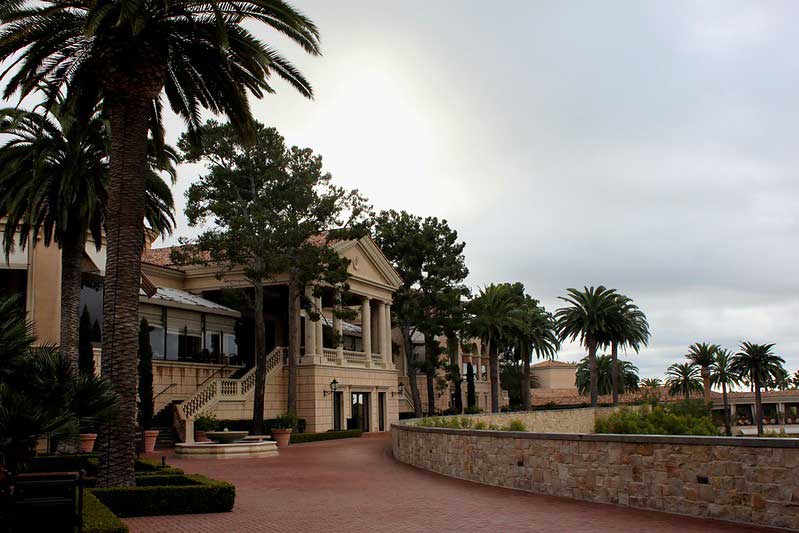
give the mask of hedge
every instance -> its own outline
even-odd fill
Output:
[[[222,512],[231,511],[235,502],[235,487],[228,483],[207,478],[200,475],[184,475],[162,476],[138,476],[136,487],[117,487],[94,489],[93,494],[117,515],[123,517]],[[160,485],[151,485],[157,481]]]
[[[50,472],[78,472],[84,469],[87,477],[96,477],[97,469],[99,462],[99,454],[54,454],[52,455],[40,455],[36,456],[30,461],[26,470],[33,473]]]
[[[251,431],[252,427],[252,419],[222,419],[217,421],[218,423],[219,430],[226,428],[231,431]],[[269,433],[277,421],[277,419],[264,419],[264,432]],[[298,433],[304,433],[306,428],[306,420],[300,417],[297,421],[297,428],[294,430]]]
[[[126,533],[129,531],[127,526],[105,505],[95,496],[89,491],[85,491],[83,502],[83,526],[82,533]]]
[[[352,430],[332,431],[317,433],[299,433],[291,435],[290,442],[294,444],[339,439],[361,437],[363,431],[359,429]]]

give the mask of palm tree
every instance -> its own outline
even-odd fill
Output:
[[[712,385],[721,386],[722,390],[724,413],[725,429],[728,436],[732,436],[730,413],[727,394],[728,388],[738,383],[738,378],[733,369],[733,353],[729,350],[720,347],[715,351],[714,360],[710,369],[711,370],[710,379]]]
[[[611,356],[606,354],[598,356],[596,361],[598,394],[602,395],[611,394],[614,387],[612,367],[614,362]],[[630,362],[621,360],[615,362],[621,380],[617,381],[617,392],[624,393],[639,390],[640,386],[637,367]],[[578,365],[575,377],[575,383],[580,394],[587,394],[590,390],[590,362],[587,358],[583,358]]]
[[[490,362],[492,412],[499,412],[499,371],[498,356],[500,344],[505,340],[518,324],[518,318],[514,314],[518,304],[509,284],[491,284],[480,290],[479,294],[467,303],[467,311],[469,318],[466,328],[470,336],[479,338],[488,346]]]
[[[583,292],[573,288],[567,289],[568,296],[559,298],[569,304],[555,311],[556,325],[560,341],[579,339],[582,345],[587,347],[590,372],[590,387],[591,405],[596,408],[598,399],[597,384],[596,355],[597,347],[608,339],[614,323],[614,316],[618,294],[614,290],[601,287],[584,287]]]
[[[757,344],[743,341],[740,346],[740,351],[734,356],[731,368],[734,374],[749,380],[755,390],[755,402],[758,436],[763,434],[763,419],[761,390],[764,384],[779,375],[785,360],[771,352],[774,344]]]
[[[532,382],[530,364],[531,354],[535,354],[537,358],[553,359],[560,345],[555,329],[554,317],[536,300],[528,295],[524,295],[524,303],[518,310],[517,315],[520,327],[516,335],[516,344],[522,358],[524,380],[521,390],[522,407],[524,411],[529,411],[531,407],[530,385]]]
[[[719,349],[718,345],[705,343],[693,343],[689,348],[689,353],[685,356],[692,364],[699,367],[703,383],[704,402],[711,403],[711,373],[710,368],[714,363],[716,351]]]
[[[611,356],[613,363],[611,370],[613,406],[618,403],[619,385],[618,387],[619,377],[618,352],[619,347],[630,346],[637,354],[641,346],[647,346],[650,335],[648,322],[644,313],[633,303],[631,299],[623,295],[617,295],[613,324],[608,338],[611,348]]]
[[[253,128],[247,93],[260,97],[275,90],[267,80],[273,72],[305,96],[312,97],[311,85],[293,65],[243,27],[248,21],[270,27],[315,56],[320,53],[318,29],[308,18],[282,0],[147,0],[13,0],[0,6],[0,61],[12,59],[16,68],[5,71],[8,81],[3,95],[7,98],[17,93],[24,99],[43,82],[49,87],[51,102],[63,87],[81,109],[91,109],[101,97],[110,117],[111,139],[109,170],[106,277],[104,284],[103,371],[120,394],[120,407],[102,432],[98,486],[134,485],[134,429],[136,414],[136,359],[138,336],[137,307],[144,208],[148,131],[158,127],[163,94],[174,112],[185,119],[191,132],[199,130],[202,108],[227,116],[248,140],[252,138]]]
[[[659,389],[662,385],[662,380],[659,378],[643,378],[640,382],[640,386],[646,388]]]
[[[675,363],[668,367],[667,371],[665,384],[671,396],[683,395],[684,397],[689,399],[692,393],[701,393],[703,389],[699,368],[693,364],[687,363]]]
[[[49,110],[27,111],[15,108],[0,109],[0,134],[7,135],[7,141],[0,149],[0,217],[5,217],[4,250],[7,256],[13,250],[16,234],[23,249],[31,242],[35,245],[40,235],[45,246],[56,243],[61,249],[60,351],[65,360],[77,368],[78,358],[79,306],[81,286],[81,266],[88,233],[99,251],[103,240],[103,227],[107,200],[108,162],[108,136],[107,125],[98,108],[88,122],[80,122],[62,100]],[[155,157],[155,143],[151,142],[146,177],[146,221],[151,228],[162,235],[170,233],[174,224],[172,195],[169,187],[158,174],[158,170],[168,171],[174,182],[176,155],[170,147],[164,147],[163,156]]]

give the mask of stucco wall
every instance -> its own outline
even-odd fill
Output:
[[[392,426],[393,453],[398,460],[433,472],[485,484],[590,501],[770,526],[799,528],[799,439],[775,439],[568,434],[458,430],[413,427],[406,424]]]
[[[576,367],[572,368],[567,368],[555,367],[553,368],[534,368],[530,371],[537,380],[539,388],[548,389],[573,389],[576,391],[575,379],[576,373]]]
[[[346,429],[346,419],[351,417],[351,392],[366,392],[370,394],[370,431],[379,431],[378,393],[385,393],[385,420],[384,431],[389,431],[390,427],[398,418],[397,371],[393,370],[351,368],[325,365],[300,365],[297,369],[298,389],[297,416],[306,420],[306,431],[311,432],[323,432],[333,429],[333,395],[323,393],[330,390],[330,382],[335,378],[338,383],[337,390],[342,393],[342,429]],[[284,367],[271,376],[266,385],[264,416],[269,419],[286,412],[288,369]],[[253,398],[251,394],[246,401],[227,402],[221,401],[211,411],[218,419],[247,419],[251,417],[253,408]]]

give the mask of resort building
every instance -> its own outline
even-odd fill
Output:
[[[151,248],[149,241],[143,251],[139,315],[148,320],[153,355],[153,392],[156,414],[165,415],[174,410],[174,423],[181,439],[192,440],[192,422],[197,416],[212,415],[224,420],[249,420],[252,415],[255,377],[254,316],[250,302],[252,291],[241,270],[222,272],[212,266],[174,264],[171,248]],[[371,238],[332,243],[337,252],[350,260],[349,292],[339,297],[323,287],[321,298],[308,293],[322,317],[315,322],[301,310],[301,355],[298,364],[298,414],[309,432],[357,428],[366,431],[387,431],[400,412],[413,412],[399,333],[391,328],[391,303],[401,279]],[[17,248],[0,266],[0,295],[20,294],[28,318],[33,321],[38,343],[58,343],[60,331],[60,250],[55,246],[46,247],[40,242],[21,250]],[[264,415],[268,420],[284,412],[287,404],[288,302],[287,275],[268,280],[263,304],[268,357]],[[96,369],[101,365],[99,345],[102,321],[102,284],[105,268],[105,249],[88,242],[85,249],[80,310],[88,312],[93,329]],[[487,356],[467,353],[463,360],[474,365],[480,406],[487,410],[490,400]],[[332,316],[335,304],[353,309],[356,318],[348,322]],[[452,400],[442,393],[443,410]],[[334,347],[334,338],[344,340]]]

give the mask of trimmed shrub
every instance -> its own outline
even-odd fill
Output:
[[[362,430],[358,429],[353,430],[332,431],[317,433],[302,433],[296,434],[292,433],[290,442],[294,444],[338,439],[362,437]]]
[[[597,419],[595,423],[595,433],[614,434],[688,435],[709,436],[719,435],[719,430],[713,422],[709,413],[705,413],[695,406],[685,405],[681,403],[655,407],[643,406],[635,411],[625,407],[605,417]]]
[[[127,526],[105,505],[95,496],[89,491],[85,491],[83,502],[83,533],[126,533],[129,531]]]
[[[252,427],[252,419],[222,419],[218,421],[218,427],[222,429],[226,428],[231,431],[251,431]],[[304,433],[306,428],[306,420],[302,418],[297,418],[297,426],[294,430],[295,433]],[[265,433],[269,433],[278,420],[274,418],[264,420],[264,429]]]
[[[226,512],[231,510],[235,502],[235,488],[232,484],[207,478],[200,475],[153,476],[137,477],[137,487],[120,487],[93,489],[92,493],[104,504],[120,517]],[[149,484],[156,481],[161,484]]]
[[[99,461],[99,454],[65,454],[43,455],[35,456],[28,464],[26,471],[34,473],[45,472],[78,472],[84,469],[87,477],[95,477]]]
[[[526,431],[526,427],[525,426],[520,420],[514,419],[509,422],[508,426],[504,429],[508,431]]]

